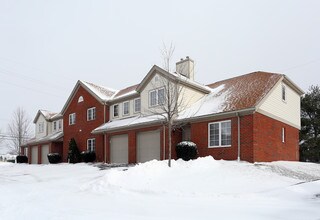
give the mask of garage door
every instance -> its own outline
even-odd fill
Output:
[[[110,142],[110,162],[113,163],[128,163],[128,135],[115,135],[117,136],[112,136]]]
[[[156,131],[142,132],[138,133],[137,138],[137,162],[144,162],[155,159],[160,160],[160,131],[158,130]]]
[[[49,145],[42,145],[41,152],[41,163],[44,164],[49,164],[48,158],[47,156],[49,152]]]
[[[31,164],[38,164],[38,146],[33,146],[31,149]]]

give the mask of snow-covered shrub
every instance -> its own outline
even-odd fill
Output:
[[[184,141],[179,143],[176,145],[176,154],[178,159],[180,158],[186,161],[193,159],[196,159],[198,155],[198,152],[196,144],[192,142],[188,141]]]
[[[61,162],[61,155],[58,153],[49,153],[47,156],[50,164],[56,164],[60,162]]]
[[[28,163],[28,157],[24,155],[18,155],[16,158],[17,163]]]
[[[90,162],[94,162],[96,159],[96,153],[93,151],[85,151],[81,152],[81,155],[82,161],[87,163]]]

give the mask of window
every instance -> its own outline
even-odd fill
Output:
[[[53,131],[56,131],[57,129],[57,121],[54,121],[53,124]]]
[[[285,103],[286,99],[286,86],[284,85],[282,85],[282,99]]]
[[[209,142],[208,146],[211,147],[227,147],[231,146],[231,121],[229,120],[227,121],[218,122],[210,123],[208,125],[208,142]]]
[[[141,100],[142,99],[138,98],[134,100],[134,112],[136,113],[141,111]]]
[[[165,92],[164,88],[162,88],[158,90],[158,103],[159,105],[164,104],[165,98]]]
[[[83,96],[80,96],[78,99],[78,103],[85,101],[84,100]]]
[[[165,103],[165,90],[164,88],[160,88],[160,89],[153,90],[149,92],[149,106],[153,106],[160,105]]]
[[[129,101],[127,101],[123,103],[123,115],[128,115],[129,113]]]
[[[285,128],[282,128],[281,135],[282,142],[285,143]]]
[[[76,113],[71,113],[73,114],[69,114],[69,125],[72,125],[76,123]]]
[[[93,139],[88,139],[87,142],[87,150],[90,151],[95,151],[95,138],[91,138]]]
[[[96,108],[94,107],[87,109],[87,121],[95,120],[96,118]]]
[[[62,120],[59,120],[58,123],[58,129],[61,130],[62,128]]]
[[[38,125],[38,131],[39,133],[43,133],[44,131],[44,122],[40,122]]]
[[[154,106],[157,105],[157,91],[155,90],[153,91],[151,91],[150,94],[150,106]]]
[[[113,108],[113,115],[114,117],[118,117],[119,115],[119,105],[114,105]]]

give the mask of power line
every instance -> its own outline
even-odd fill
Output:
[[[320,61],[320,59],[317,59],[313,60],[303,63],[290,67],[283,69],[279,70],[279,72],[282,72],[294,69],[305,66],[310,64],[315,63]]]

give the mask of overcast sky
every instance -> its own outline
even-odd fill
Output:
[[[305,91],[313,84],[319,84],[320,48],[320,1],[303,0],[229,1],[172,1],[167,0],[155,1],[146,0],[122,1],[57,0],[51,1],[0,0],[0,90],[1,104],[0,129],[5,133],[13,111],[19,106],[24,107],[32,120],[39,108],[59,112],[62,108],[78,79],[84,80],[116,89],[120,89],[140,82],[154,64],[162,66],[161,51],[163,43],[175,45],[173,64],[182,57],[189,56],[196,61],[195,78],[198,82],[205,84],[259,70],[285,74]]]

